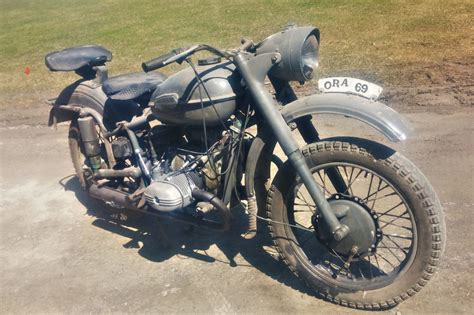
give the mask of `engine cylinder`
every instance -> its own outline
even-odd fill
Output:
[[[190,173],[182,173],[168,178],[164,178],[153,182],[146,188],[144,195],[148,204],[155,210],[169,212],[189,206],[194,200],[192,196],[192,190],[202,188],[202,181],[196,173]]]

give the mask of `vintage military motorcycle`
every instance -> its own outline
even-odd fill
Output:
[[[333,114],[356,119],[374,128],[393,142],[406,140],[410,129],[398,113],[376,100],[381,90],[377,85],[353,78],[332,78],[319,80],[320,93],[298,99],[289,82],[296,81],[302,84],[312,78],[318,66],[320,34],[317,28],[290,26],[258,43],[243,39],[240,48],[223,50],[204,44],[176,50],[142,64],[144,72],[108,77],[105,63],[113,57],[109,51],[99,46],[82,46],[51,53],[46,56],[46,64],[51,71],[74,71],[83,78],[65,88],[51,103],[50,124],[70,121],[69,144],[73,164],[80,183],[90,196],[116,208],[132,210],[161,218],[168,218],[216,230],[228,230],[231,225],[231,210],[234,200],[242,200],[248,215],[248,232],[244,237],[250,239],[255,236],[258,219],[269,224],[270,233],[282,259],[295,274],[325,299],[344,306],[367,309],[381,309],[391,307],[420,291],[437,269],[445,245],[445,224],[439,200],[426,178],[409,160],[389,147],[366,139],[351,137],[320,138],[314,122],[322,114]],[[187,67],[168,77],[153,70],[175,63],[188,63]],[[275,155],[277,143],[285,154],[284,162]],[[295,134],[305,140],[297,142]]]

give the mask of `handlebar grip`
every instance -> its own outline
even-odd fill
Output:
[[[165,54],[153,59],[146,62],[142,63],[142,68],[144,72],[149,72],[160,68],[166,65],[163,63],[170,58],[176,55],[176,50],[169,53]]]

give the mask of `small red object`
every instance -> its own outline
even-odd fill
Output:
[[[24,73],[28,76],[29,75],[31,71],[30,67],[27,66],[24,71]]]

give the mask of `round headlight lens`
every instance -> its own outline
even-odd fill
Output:
[[[301,69],[304,76],[308,80],[312,78],[314,70],[318,67],[319,63],[319,44],[317,39],[315,35],[310,35],[305,41],[302,48],[301,53]]]

